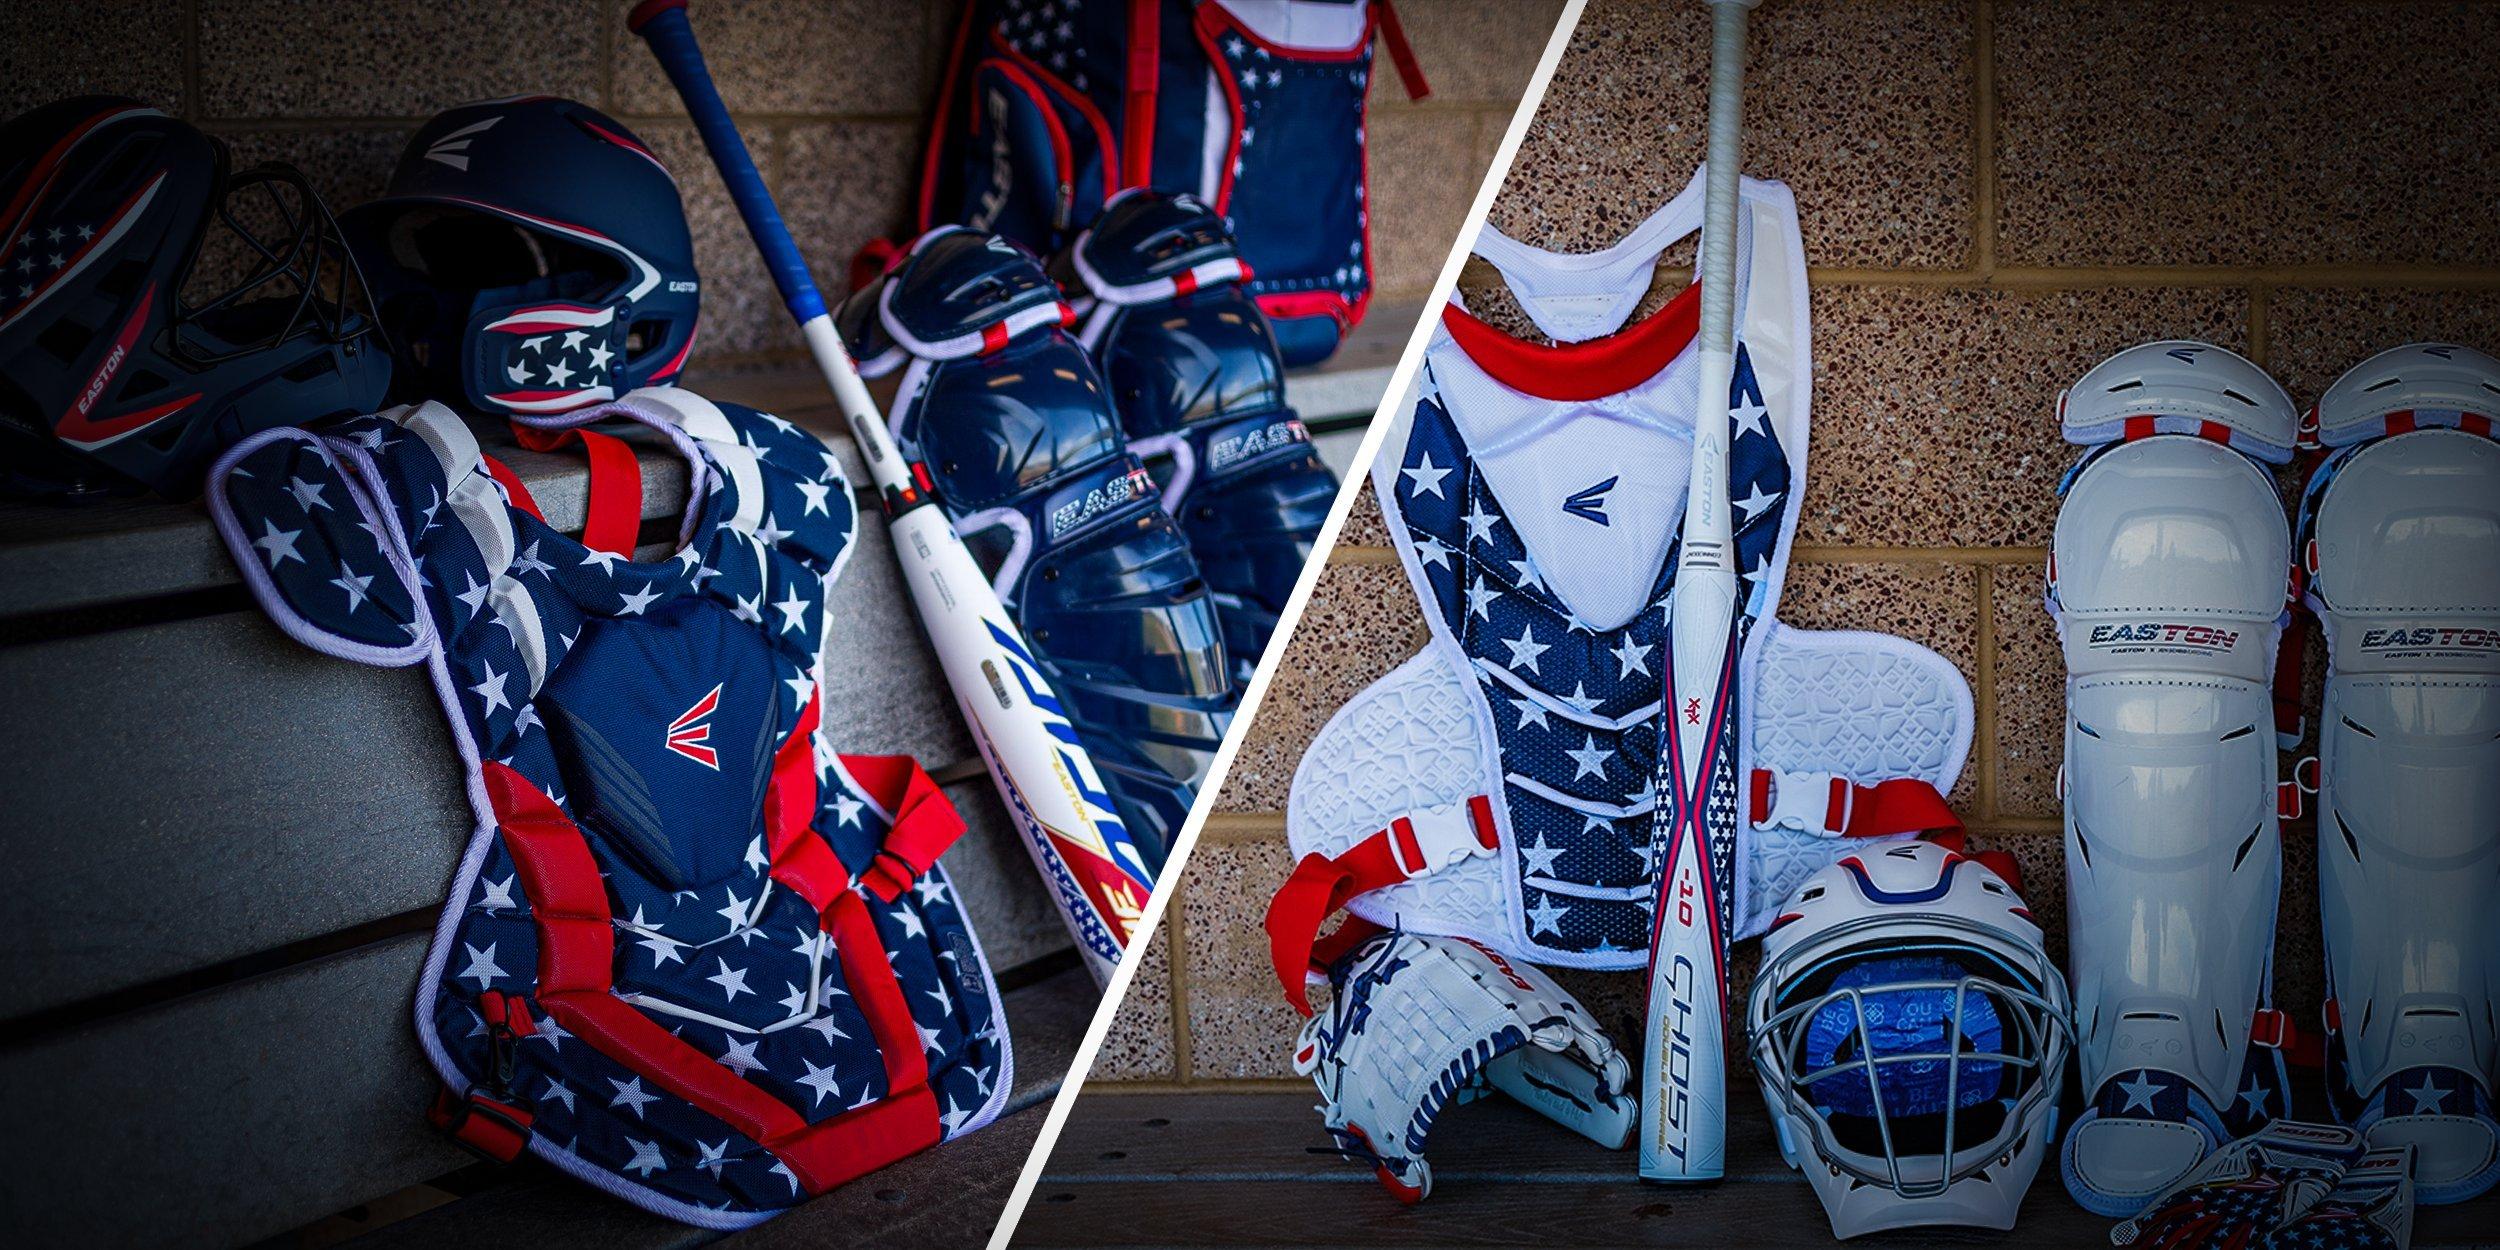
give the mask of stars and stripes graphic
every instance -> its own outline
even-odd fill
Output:
[[[927,1144],[986,1123],[1002,1106],[1008,1037],[978,945],[936,856],[951,831],[930,832],[929,802],[906,802],[917,766],[833,754],[817,735],[828,581],[854,534],[852,494],[829,450],[787,421],[724,404],[721,426],[684,422],[704,458],[692,522],[673,554],[599,551],[547,525],[489,466],[480,431],[436,404],[307,431],[282,430],[247,441],[212,485],[212,509],[262,603],[297,637],[333,654],[391,665],[436,658],[488,811],[434,951],[421,1016],[453,1098],[483,1099],[525,1117],[528,1146],[550,1162],[666,1215],[719,1228],[753,1222],[846,1179],[843,1116],[891,1102],[885,1151],[921,1132]],[[596,989],[563,986],[553,969],[598,969]],[[516,325],[560,351],[566,327]]]
[[[1370,289],[1367,181],[1361,167],[1372,51],[1368,39],[1351,55],[1297,52],[1272,46],[1220,11],[1210,41],[1221,92],[1234,115],[1230,161],[1218,199],[1245,257],[1256,258],[1255,275],[1248,285],[1255,295],[1333,296],[1358,308]]]
[[[567,304],[549,304],[523,309],[486,324],[484,332],[505,337],[487,340],[504,344],[492,384],[504,389],[489,392],[486,398],[517,413],[563,412],[614,397],[612,365],[618,360],[620,341],[614,307],[593,308]]]
[[[1002,39],[1019,54],[1046,68],[1080,92],[1092,89],[1083,58],[1077,0],[1002,0],[997,29]]]
[[[1433,381],[1431,361],[1393,489],[1434,606],[1466,653],[1498,738],[1515,853],[1512,862],[1529,941],[1548,950],[1575,953],[1638,952],[1649,945],[1660,852],[1650,841],[1667,605],[1676,559],[1670,548],[1654,573],[1645,608],[1619,626],[1600,630],[1579,619],[1549,584],[1504,502],[1475,468],[1464,437]],[[1774,550],[1791,471],[1747,362],[1736,379],[1731,473],[1742,588],[1751,602]],[[1732,773],[1709,793],[1715,829],[1734,839],[1737,794]],[[1564,508],[1581,482],[1557,488],[1552,507]]]

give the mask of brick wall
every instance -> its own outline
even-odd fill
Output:
[[[2109,351],[2159,336],[2199,337],[2251,354],[2306,405],[2344,368],[2381,348],[2427,337],[2500,346],[2499,112],[2481,105],[2500,84],[2500,5],[1888,2],[1771,0],[1753,18],[1746,117],[1747,170],[1796,189],[1814,288],[1815,406],[1807,493],[1782,617],[1797,626],[1893,630],[1959,663],[1977,693],[1977,743],[1954,799],[1982,843],[2015,850],[2062,959],[2064,918],[2057,768],[2063,667],[2039,594],[2057,477],[2072,458],[2052,415],[2056,391]],[[1413,654],[1426,630],[1367,492],[1322,577],[1094,1077],[1153,1085],[1305,1088],[1287,1062],[1297,1019],[1279,1000],[1258,923],[1289,866],[1281,815],[1294,769],[1310,738],[1345,699]],[[1691,5],[1595,0],[1589,7],[1493,214],[1506,234],[1566,252],[1605,246],[1681,187],[1700,158],[1707,28]],[[2288,826],[2277,999],[2311,1026],[2321,997],[2311,822]],[[1637,975],[1562,977],[1621,1040],[1638,1032]],[[1527,332],[1481,261],[1462,278],[1472,307]],[[1751,943],[1733,972],[1750,984]]]
[[[302,166],[335,212],[378,194],[405,139],[428,115],[460,102],[525,92],[551,93],[589,102],[628,124],[668,162],[684,191],[706,289],[697,369],[804,360],[803,351],[682,109],[646,50],[623,27],[629,0],[15,0],[0,7],[0,116],[72,93],[107,92],[139,97],[194,121],[231,142],[241,163],[280,158]],[[712,71],[822,284],[838,290],[848,258],[863,241],[907,228],[927,106],[961,5],[956,0],[705,0],[696,11]],[[1406,0],[1399,7],[1436,94],[1410,104],[1391,71],[1374,93],[1371,138],[1379,286],[1384,305],[1413,304],[1428,290],[1557,13],[1561,0]]]

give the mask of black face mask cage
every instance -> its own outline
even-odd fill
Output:
[[[233,175],[217,203],[215,221],[224,231],[211,230],[195,258],[175,305],[170,339],[174,356],[194,366],[210,366],[271,349],[303,333],[325,343],[345,345],[368,333],[379,335],[366,282],[334,217],[297,167],[272,161]],[[223,288],[195,300],[195,287]],[[219,270],[236,276],[223,281]]]
[[[1863,1075],[1885,1166],[1879,1173],[1831,1153],[1825,1161],[1863,1182],[1886,1187],[1905,1199],[1935,1198],[1995,1160],[1989,1157],[1961,1167],[1955,1159],[1972,1148],[1961,1144],[1961,1078],[1965,1064],[1996,1063],[2017,1079],[2028,1078],[2012,1109],[1985,1144],[1995,1150],[2020,1130],[2032,1102],[2057,1098],[2062,1068],[2072,1043],[2064,992],[2040,993],[2029,987],[1973,972],[1957,978],[1896,982],[1870,988],[1849,987],[1804,995],[1769,1016],[1749,1040],[1757,1064],[1770,1072],[1772,1086],[1789,1105],[1789,1112],[1834,1147],[1829,1123],[1806,1102],[1803,1091],[1821,1081]],[[1912,1063],[1943,1064],[1947,1075],[1937,1166],[1933,1176],[1907,1177],[1881,1077],[1883,1067]],[[1866,996],[1924,990],[1953,994],[1950,1028],[1941,1049],[1877,1055],[1870,1041]],[[1857,1056],[1805,1071],[1810,1023],[1832,1004],[1847,1004]],[[2006,1042],[1991,1052],[1967,1048],[1965,1024],[1974,995],[1992,999]],[[1852,931],[1893,924],[1893,917],[1874,916],[1839,924],[1815,947],[1827,965]],[[1921,916],[1921,923],[1978,934],[1986,930],[1957,916]]]

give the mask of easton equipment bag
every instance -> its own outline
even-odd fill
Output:
[[[917,229],[956,223],[1003,235],[1044,256],[1063,248],[1123,188],[1192,193],[1224,216],[1252,273],[1246,285],[1272,320],[1287,364],[1324,360],[1363,314],[1372,288],[1364,122],[1375,36],[1385,45],[1414,99],[1429,92],[1387,0],[967,0],[935,107],[922,169]]]
[[[591,465],[587,528],[578,540],[545,523],[525,488],[443,404],[401,406],[316,433],[281,427],[241,441],[212,470],[210,510],[256,599],[286,633],[324,653],[386,667],[425,665],[447,714],[477,821],[449,893],[414,1000],[420,1044],[445,1085],[432,1118],[477,1153],[508,1162],[526,1148],[560,1170],[654,1212],[711,1229],[743,1227],[995,1117],[1012,1079],[1007,1034],[983,953],[937,859],[964,826],[923,770],[908,758],[835,755],[818,730],[827,594],[856,534],[851,491],[827,447],[779,418],[672,389],[642,389],[615,403],[530,421],[525,443],[585,450]],[[671,555],[636,556],[641,473],[631,447],[587,425],[605,417],[636,423],[689,462],[688,507]]]

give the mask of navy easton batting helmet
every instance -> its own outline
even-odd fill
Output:
[[[368,412],[382,405],[391,359],[363,314],[364,288],[336,224],[298,170],[271,163],[230,175],[225,146],[185,122],[130,99],[88,95],[41,106],[0,126],[0,479],[11,492],[55,496],[146,487],[175,498],[191,496],[214,453],[258,429]]]
[[[690,234],[676,183],[657,157],[625,127],[585,104],[554,97],[527,96],[463,105],[437,115],[418,131],[402,154],[384,196],[344,215],[348,233],[374,285],[383,322],[399,352],[404,397],[453,400],[483,415],[553,414],[676,378],[693,344],[700,300]]]

